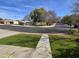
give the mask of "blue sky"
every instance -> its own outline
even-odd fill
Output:
[[[16,19],[18,20],[19,18],[20,20],[23,19],[24,16],[29,14],[33,9],[41,7],[45,8],[47,10],[54,10],[57,14],[59,16],[63,16],[69,14],[71,10],[71,6],[73,2],[73,0],[0,0],[0,17],[2,18],[13,19],[17,20]]]

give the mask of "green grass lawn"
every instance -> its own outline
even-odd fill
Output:
[[[40,35],[36,35],[26,34],[20,34],[16,35],[4,38],[0,39],[0,45],[10,45],[17,46],[28,47],[35,48],[37,44],[40,39]]]
[[[52,56],[55,58],[79,58],[79,37],[77,37],[69,35],[49,35],[51,48],[52,52]]]

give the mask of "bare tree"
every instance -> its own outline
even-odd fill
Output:
[[[45,19],[48,25],[50,25],[55,22],[56,22],[57,18],[55,11],[47,11],[45,15]]]
[[[0,20],[3,20],[1,17]]]
[[[76,0],[73,5],[73,8],[72,13],[76,15],[79,15],[79,0]]]

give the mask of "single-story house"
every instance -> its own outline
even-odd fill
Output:
[[[15,20],[0,20],[0,24],[19,24],[19,22]]]
[[[13,20],[9,21],[11,23],[9,24],[14,24],[18,25],[19,23],[19,21]]]
[[[0,20],[0,24],[9,24],[11,23],[7,20]]]
[[[31,25],[33,23],[30,21],[19,21],[19,25]]]
[[[30,21],[25,21],[13,20],[0,20],[0,24],[10,24],[21,25],[31,25],[33,23]]]

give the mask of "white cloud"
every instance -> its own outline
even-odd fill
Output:
[[[26,5],[25,8],[34,8],[34,6]]]
[[[15,12],[11,12],[6,10],[1,10],[0,8],[0,17],[6,19],[4,18],[11,19],[19,19],[23,18],[23,15],[19,13],[19,14]]]
[[[5,10],[10,10],[21,11],[21,9],[14,7],[4,6],[0,6],[0,9]]]

